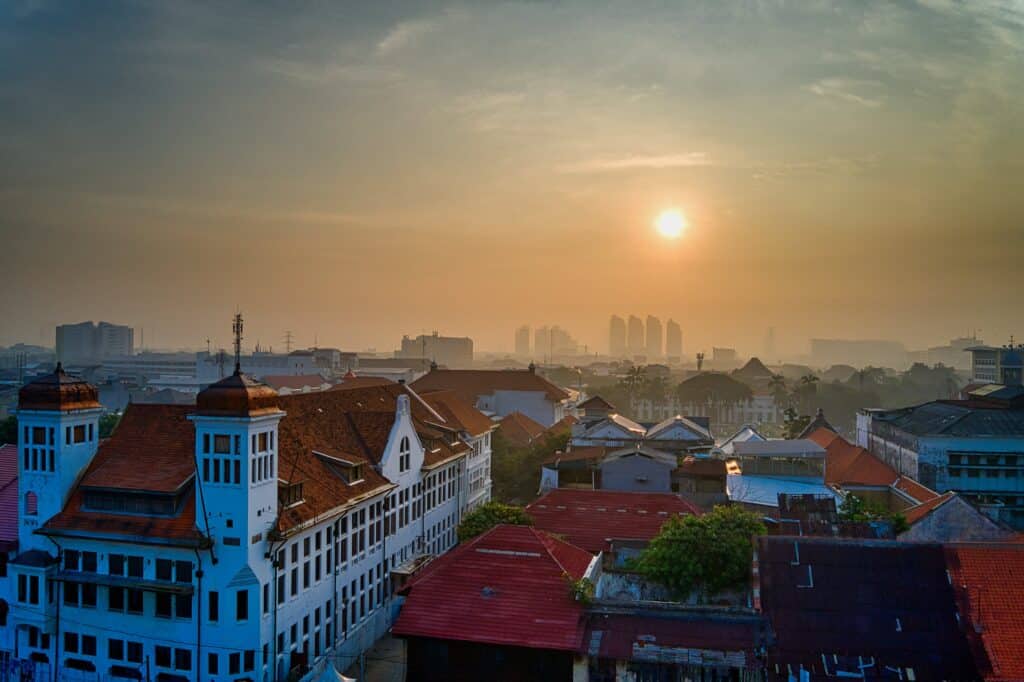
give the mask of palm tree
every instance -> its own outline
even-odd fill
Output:
[[[788,402],[788,392],[785,377],[780,374],[772,374],[768,384],[768,387],[771,391],[775,404],[780,408]]]

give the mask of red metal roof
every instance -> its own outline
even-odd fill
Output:
[[[578,579],[583,576],[592,558],[588,553],[531,527],[500,525],[464,544],[433,562],[406,588],[408,595],[392,631],[397,636],[467,641],[501,645],[576,651],[580,648],[584,630],[582,605],[572,598],[566,574]]]
[[[584,647],[593,647],[587,652],[592,656],[619,660],[648,659],[658,656],[654,653],[645,654],[645,649],[696,650],[707,652],[721,652],[723,658],[729,653],[731,663],[740,663],[736,667],[753,667],[757,665],[755,651],[763,636],[764,624],[755,618],[727,619],[696,615],[667,615],[662,616],[625,614],[593,614],[589,616]]]
[[[1024,680],[1024,550],[1024,546],[1017,544],[995,546],[978,544],[950,546],[946,551],[947,561],[962,618],[966,618],[972,627],[964,628],[972,642],[978,667],[988,681]]]
[[[624,492],[604,490],[587,490],[560,488],[551,491],[526,507],[537,528],[565,538],[569,542],[594,554],[606,549],[608,538],[650,541],[655,537],[667,519],[672,515],[700,514],[699,508],[671,493]]]

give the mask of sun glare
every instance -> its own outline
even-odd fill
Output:
[[[655,220],[655,226],[660,235],[668,239],[675,239],[680,237],[687,226],[687,221],[682,212],[676,209],[668,209],[659,214]]]

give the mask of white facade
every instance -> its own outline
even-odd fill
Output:
[[[18,471],[22,486],[37,495],[33,515],[19,508],[20,546],[0,581],[0,597],[10,605],[7,621],[0,629],[0,654],[11,660],[35,659],[43,668],[58,661],[61,671],[55,679],[282,680],[303,657],[310,665],[327,657],[342,669],[386,631],[397,611],[390,590],[391,570],[449,550],[456,543],[456,527],[466,509],[490,497],[490,432],[469,443],[473,450],[424,467],[425,450],[411,417],[408,395],[401,395],[378,471],[388,483],[280,534],[276,531],[278,516],[291,505],[301,504],[302,489],[280,488],[297,499],[279,500],[279,481],[290,474],[277,468],[278,423],[288,415],[280,413],[245,418],[194,416],[196,475],[180,502],[196,504],[196,540],[114,536],[97,531],[48,532],[49,537],[34,532],[62,508],[80,473],[95,454],[99,409],[76,413],[20,414],[28,435],[21,463],[49,468],[52,450],[55,472]],[[74,439],[80,424],[92,437],[77,443],[63,440],[65,432]]]
[[[676,396],[670,396],[663,400],[655,402],[649,399],[637,398],[632,401],[633,413],[639,421],[656,421],[680,414],[709,417],[717,424],[739,425],[744,424],[776,424],[782,421],[784,410],[779,407],[772,396],[767,394],[755,394],[748,400],[731,404],[717,404],[681,403]]]

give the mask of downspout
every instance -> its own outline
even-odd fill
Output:
[[[201,677],[202,658],[201,653],[202,640],[201,635],[201,626],[203,618],[202,603],[202,579],[204,573],[202,567],[201,556],[198,547],[194,547],[194,551],[197,563],[197,569],[195,574],[197,582],[196,599],[196,666],[197,680]]]
[[[55,581],[57,585],[55,597],[56,604],[55,611],[55,625],[54,646],[53,653],[54,657],[53,664],[53,682],[58,682],[59,659],[61,642],[60,621],[60,609],[63,596],[63,581]],[[62,560],[62,547],[47,534],[47,539],[57,547],[57,563],[59,571]],[[15,642],[17,646],[17,636],[15,636]]]

